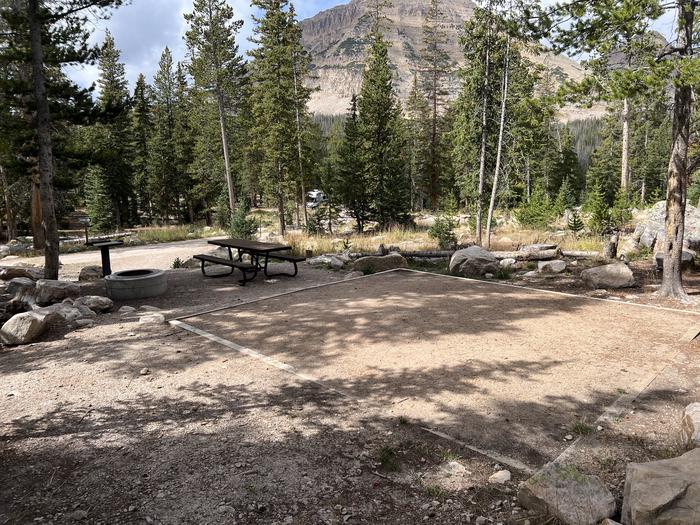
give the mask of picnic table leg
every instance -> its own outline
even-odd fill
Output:
[[[233,257],[232,251],[231,247],[227,247],[228,252],[229,256],[229,258],[230,260],[234,260]]]

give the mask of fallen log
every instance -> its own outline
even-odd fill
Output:
[[[394,253],[398,253],[406,258],[451,258],[455,251],[412,251],[408,252],[400,251],[390,251],[386,254]],[[352,253],[348,255],[353,259],[370,256],[378,256],[378,253]]]
[[[549,260],[559,258],[560,252],[557,248],[537,251],[533,250],[525,250],[505,252],[507,251],[490,252],[498,259],[514,259],[517,261],[530,261]]]
[[[589,259],[602,258],[602,253],[594,251],[569,251],[565,250],[561,252],[563,257],[582,259]]]

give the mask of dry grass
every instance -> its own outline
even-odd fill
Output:
[[[385,247],[398,246],[403,251],[433,250],[437,248],[436,242],[428,236],[427,232],[418,229],[394,228],[384,232],[373,234],[353,234],[340,236],[322,235],[310,235],[299,231],[289,232],[285,237],[285,242],[293,247],[294,253],[303,253],[307,250],[312,250],[314,254],[337,253],[348,249],[355,253],[375,253],[382,243]]]
[[[226,234],[224,231],[217,228],[209,228],[190,225],[185,226],[155,227],[138,229],[135,233],[139,244],[151,244],[180,241],[185,240],[212,237]]]

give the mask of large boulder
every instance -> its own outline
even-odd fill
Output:
[[[98,281],[104,277],[102,267],[94,265],[96,266],[88,266],[84,267],[80,270],[79,279],[80,282],[85,282]]]
[[[522,485],[518,493],[518,499],[521,505],[544,516],[553,516],[565,525],[594,525],[614,514],[616,507],[614,497],[598,477],[585,475],[572,466],[550,463]]]
[[[696,255],[694,251],[686,250],[682,250],[682,270],[688,269],[693,267],[694,263],[695,255]],[[663,270],[664,264],[664,256],[663,252],[656,252],[655,257],[656,265],[658,270]]]
[[[361,272],[364,274],[370,274],[400,268],[407,268],[407,262],[405,258],[398,253],[390,253],[389,255],[383,256],[373,256],[363,257],[355,261],[352,268],[355,271]]]
[[[681,439],[686,449],[700,448],[700,402],[698,403],[693,403],[687,406],[683,414]]]
[[[31,279],[35,281],[44,278],[44,272],[42,268],[12,266],[10,267],[0,267],[0,279],[3,280],[8,281],[13,279],[22,277]]]
[[[24,277],[18,277],[10,280],[6,288],[6,292],[16,298],[22,300],[26,297],[32,295],[36,287],[36,282],[30,278]]]
[[[45,316],[47,316],[51,323],[69,324],[79,319],[96,316],[93,311],[88,312],[86,307],[85,311],[68,303],[59,303],[44,307],[37,307],[32,311]]]
[[[634,212],[634,220],[637,225],[635,232],[639,237],[641,245],[651,249],[658,247],[665,238],[666,201],[660,201],[653,206],[644,210]],[[685,221],[685,228],[684,245],[694,250],[700,249],[700,209],[688,204],[686,208]]]
[[[625,264],[621,262],[596,267],[585,270],[581,273],[581,277],[588,287],[594,289],[614,289],[631,287],[635,285],[635,280],[632,270]]]
[[[478,246],[471,246],[471,247],[457,251],[453,255],[450,261],[449,268],[451,274],[467,277],[482,277],[489,273],[494,274],[499,271],[500,264],[497,258],[490,252]]]
[[[18,345],[27,344],[36,341],[46,330],[52,320],[52,316],[39,312],[32,311],[18,314],[9,319],[0,329],[0,342],[7,345]]]
[[[60,302],[67,298],[77,298],[80,294],[80,288],[78,284],[72,282],[41,279],[37,283],[35,292],[36,302],[40,305],[47,305]]]
[[[96,312],[107,312],[111,311],[114,305],[113,301],[107,297],[97,296],[81,296],[73,302],[76,307],[80,306],[84,306]]]
[[[622,525],[667,525],[696,524],[700,523],[700,449],[696,449],[676,458],[646,463],[629,463],[627,468],[622,515]]]
[[[566,261],[562,260],[553,260],[549,261],[538,261],[538,271],[541,273],[551,273],[556,274],[561,273],[565,271],[567,267]]]

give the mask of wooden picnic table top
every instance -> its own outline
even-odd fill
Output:
[[[280,244],[270,243],[240,239],[232,239],[211,240],[207,243],[230,248],[239,249],[244,251],[260,253],[268,253],[276,251],[290,250],[291,246]]]

